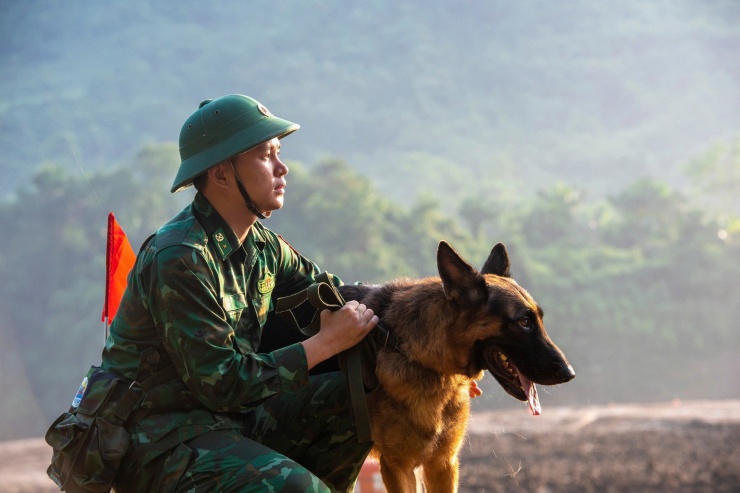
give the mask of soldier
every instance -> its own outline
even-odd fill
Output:
[[[279,159],[281,140],[300,126],[274,116],[259,102],[243,95],[231,95],[204,101],[183,125],[180,136],[181,164],[171,191],[175,192],[193,184],[197,191],[193,202],[143,243],[103,351],[102,368],[140,382],[174,365],[177,375],[147,392],[130,425],[132,441],[115,481],[116,492],[224,491],[350,491],[372,443],[359,443],[353,426],[344,376],[338,371],[308,377],[310,368],[361,341],[379,321],[371,310],[353,300],[336,312],[321,312],[321,329],[315,336],[269,353],[257,353],[264,324],[277,298],[303,290],[313,282],[320,269],[258,221],[283,205],[288,167]]]

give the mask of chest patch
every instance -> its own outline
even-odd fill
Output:
[[[266,294],[272,292],[275,286],[275,276],[270,272],[268,270],[258,282],[257,286],[258,290],[261,294]]]

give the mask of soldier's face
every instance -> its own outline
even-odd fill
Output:
[[[285,177],[290,169],[279,159],[280,147],[280,140],[275,138],[234,157],[233,162],[235,171],[256,207],[261,211],[272,211],[283,207],[286,182]]]

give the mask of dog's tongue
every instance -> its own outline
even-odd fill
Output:
[[[526,396],[527,396],[529,408],[532,415],[536,416],[541,414],[541,408],[536,387],[536,385],[528,379],[520,372],[518,372],[521,385],[524,389]]]

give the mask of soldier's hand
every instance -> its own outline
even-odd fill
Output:
[[[346,305],[334,312],[327,310],[322,311],[320,315],[320,332],[303,342],[310,368],[334,355],[359,343],[378,323],[378,317],[366,306],[355,301],[349,301]]]
[[[355,345],[361,341],[378,323],[378,318],[371,309],[356,301],[353,300],[348,302],[340,309],[334,312],[325,309],[320,315],[321,319],[320,328],[320,332],[325,332],[325,336],[332,339],[331,345],[335,348],[338,353]]]

